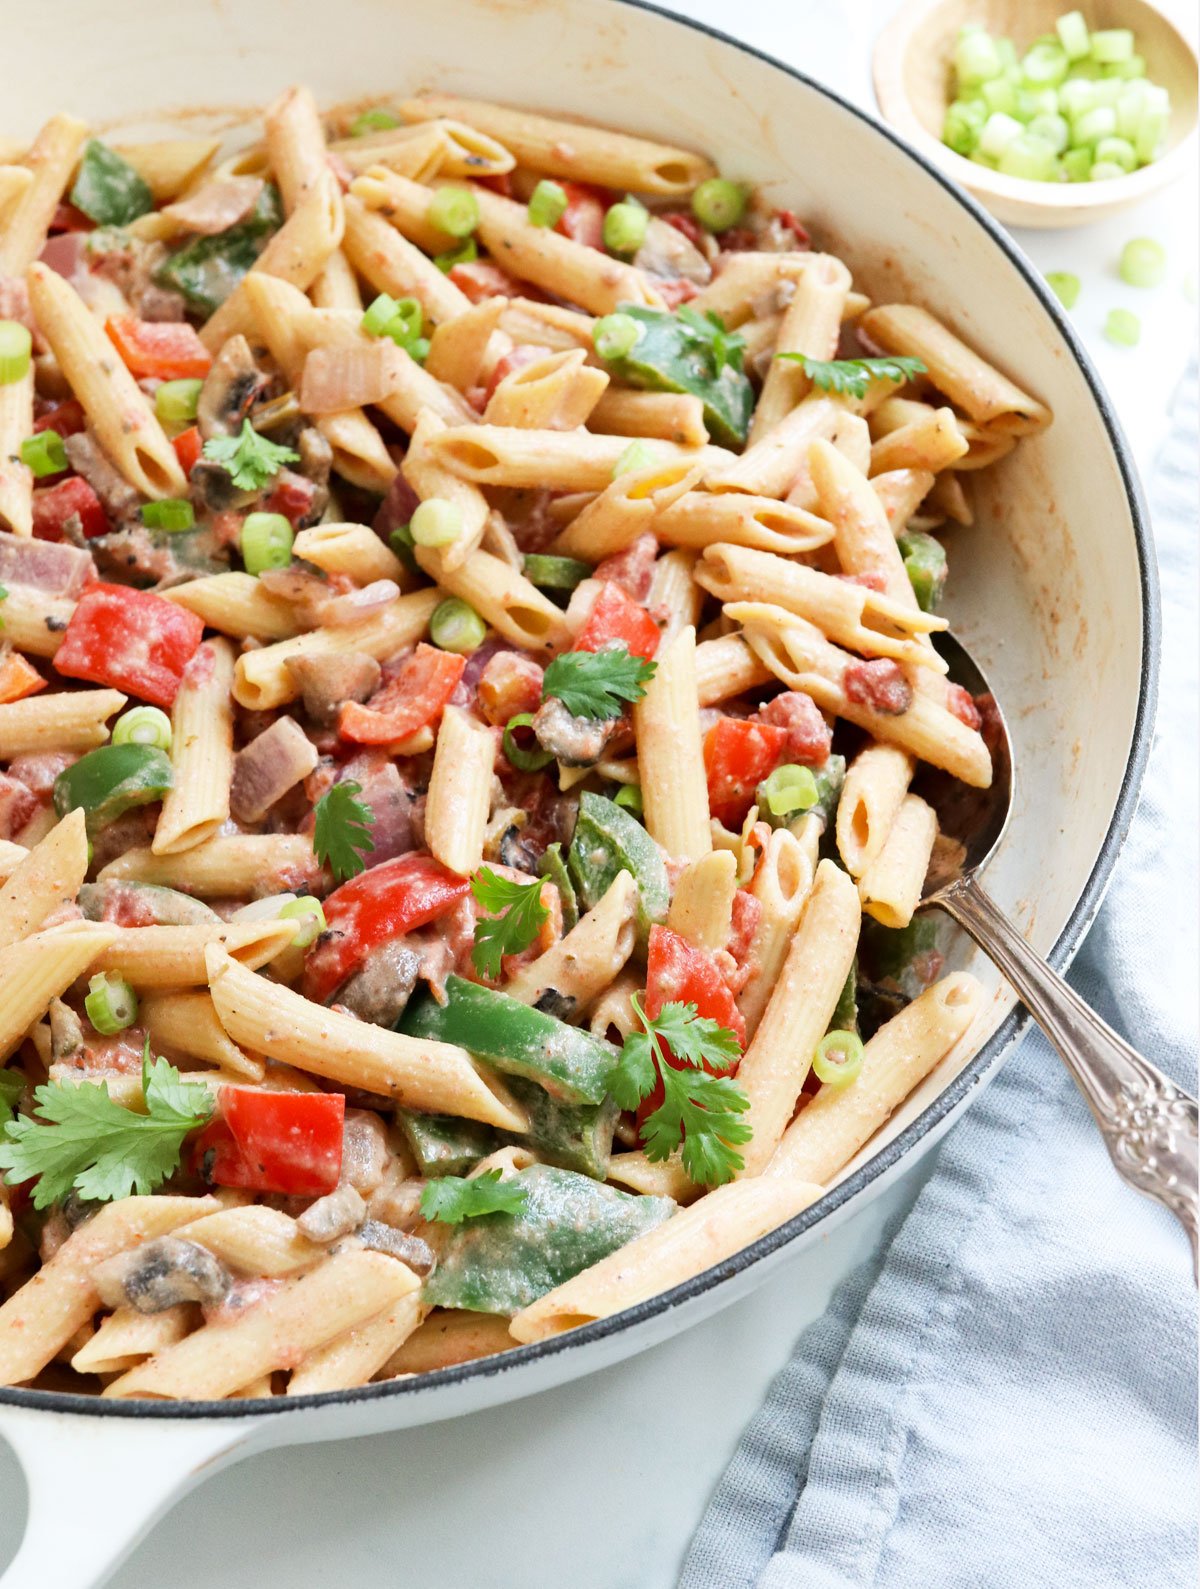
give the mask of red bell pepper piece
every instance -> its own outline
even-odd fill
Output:
[[[295,529],[301,528],[312,513],[317,491],[316,483],[305,476],[283,468],[276,476],[271,489],[262,506],[263,511],[280,514],[287,518]]]
[[[224,1086],[218,1090],[219,1115],[204,1130],[195,1143],[195,1161],[202,1177],[210,1184],[292,1196],[321,1196],[334,1190],[339,1181],[342,1160],[345,1096],[337,1093],[293,1093]]]
[[[34,490],[32,509],[34,537],[54,541],[62,540],[66,521],[78,514],[84,536],[89,539],[108,533],[110,527],[104,510],[94,490],[81,476],[71,476],[51,486]]]
[[[118,316],[106,320],[106,331],[127,368],[136,377],[150,377],[165,380],[206,376],[211,366],[211,355],[193,327],[185,321],[145,322],[134,316]]]
[[[63,438],[80,433],[86,428],[86,420],[81,403],[77,399],[71,398],[49,406],[34,423],[33,429],[35,434],[51,428]]]
[[[171,708],[185,668],[201,643],[204,625],[198,616],[155,593],[98,582],[84,591],[68,624],[65,637],[53,661],[59,674],[117,688],[162,708]]]
[[[646,660],[653,660],[662,635],[649,613],[635,602],[615,582],[605,582],[589,616],[574,643],[574,650],[596,652],[616,642],[624,643],[631,654]]]
[[[647,966],[647,985],[644,1005],[648,1018],[658,1017],[666,1003],[675,1002],[695,1005],[698,1015],[711,1019],[734,1033],[740,1048],[744,1049],[746,1037],[745,1023],[714,954],[693,944],[670,928],[656,925],[650,929]],[[638,1125],[662,1103],[663,1092],[660,1082],[638,1108]],[[706,1061],[704,1068],[714,1075],[734,1075],[737,1069],[737,1060],[723,1070]],[[668,1062],[675,1069],[685,1068],[667,1049]]]
[[[603,249],[603,229],[605,214],[612,200],[605,190],[586,184],[568,181],[561,184],[567,196],[567,206],[556,224],[556,230],[567,237],[597,249]]]
[[[449,278],[474,304],[496,296],[510,297],[518,295],[525,290],[516,279],[489,260],[477,260],[454,265],[449,272]]]
[[[410,853],[375,866],[344,883],[325,898],[323,905],[327,927],[305,959],[304,992],[308,998],[324,1003],[362,963],[370,951],[444,914],[468,894],[470,884],[427,855]]]
[[[739,828],[753,802],[756,786],[779,765],[787,744],[788,732],[782,727],[757,721],[723,717],[706,733],[703,750],[711,814],[731,829]]]
[[[395,674],[366,705],[348,702],[342,706],[339,721],[339,732],[342,737],[362,744],[386,744],[404,739],[433,720],[444,708],[460,679],[466,663],[465,657],[421,643]]]
[[[96,223],[72,204],[62,200],[57,206],[48,228],[49,232],[89,232],[96,229]]]
[[[191,470],[201,457],[203,442],[198,427],[191,426],[172,439],[172,444],[181,468],[186,476],[190,476]]]

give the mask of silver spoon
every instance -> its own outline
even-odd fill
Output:
[[[948,663],[950,678],[986,701],[984,731],[993,755],[993,782],[988,790],[976,790],[930,768],[916,788],[937,811],[942,835],[958,842],[958,852],[949,866],[927,877],[921,907],[938,906],[959,923],[1005,976],[1067,1066],[1095,1118],[1117,1172],[1129,1185],[1161,1202],[1178,1218],[1190,1237],[1195,1273],[1198,1263],[1198,1103],[1118,1036],[1028,944],[979,883],[979,876],[1002,838],[1012,809],[1013,779],[1008,730],[985,676],[959,642],[946,632],[938,636],[938,649]]]

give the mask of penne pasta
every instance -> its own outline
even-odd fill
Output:
[[[915,769],[914,758],[897,746],[873,743],[861,750],[848,767],[838,802],[835,826],[837,848],[842,861],[851,876],[858,879],[870,868],[881,852],[905,797]]]
[[[160,1045],[184,1055],[210,1063],[228,1073],[261,1082],[266,1068],[260,1058],[246,1054],[230,1039],[219,1022],[211,999],[207,993],[195,991],[173,991],[155,994],[141,1000],[139,1007],[139,1019],[149,1033],[156,1052]]]
[[[295,920],[266,920],[226,924],[219,922],[189,926],[148,926],[117,929],[110,943],[96,956],[95,970],[120,974],[138,989],[164,988],[173,990],[204,985],[207,980],[205,952],[210,945],[219,943],[232,958],[252,970],[266,965],[289,947],[299,928]]]
[[[582,916],[577,924],[554,945],[518,971],[505,988],[506,995],[523,1003],[537,1005],[551,992],[556,996],[556,1007],[566,1007],[574,1017],[582,1014],[605,989],[611,986],[633,953],[636,933],[635,921],[638,898],[637,884],[628,870],[619,872],[597,905]]]
[[[153,856],[169,856],[194,849],[216,835],[229,816],[233,755],[233,718],[231,692],[235,659],[228,641],[218,639],[202,644],[186,668],[172,710],[172,753],[173,785],[164,798],[151,847]]]
[[[271,594],[255,576],[239,571],[230,571],[201,577],[171,588],[163,593],[169,599],[200,617],[206,626],[237,639],[278,640],[291,638],[297,634],[298,626],[289,603]]]
[[[491,730],[458,707],[448,705],[443,712],[429,785],[425,817],[425,840],[432,854],[451,871],[465,876],[476,870],[483,858],[484,837],[490,806],[496,743]]]
[[[21,276],[37,259],[46,241],[48,230],[56,209],[63,196],[88,134],[86,125],[74,117],[58,113],[44,125],[24,158],[32,177],[8,212],[0,239],[0,276]]]
[[[647,830],[670,856],[696,861],[711,851],[707,786],[700,731],[694,629],[687,627],[657,656],[657,671],[632,709]]]
[[[20,443],[33,433],[33,366],[22,378],[0,386],[0,527],[23,537],[32,536],[33,474],[20,457]]]
[[[784,313],[749,435],[751,445],[763,439],[810,392],[812,384],[799,361],[779,356],[797,354],[823,361],[835,358],[846,299],[851,286],[851,275],[843,262],[832,255],[811,255],[809,262],[798,278],[793,295]]]
[[[933,809],[916,795],[906,794],[882,847],[858,880],[863,910],[884,926],[895,929],[907,927],[920,901],[938,829],[937,817]]]
[[[610,381],[606,373],[585,363],[584,350],[575,349],[564,352],[554,352],[512,371],[500,380],[488,402],[483,418],[487,425],[570,432],[588,421]]]
[[[125,704],[126,697],[117,690],[97,689],[48,694],[0,705],[0,758],[9,759],[24,754],[89,750],[101,744],[108,738],[107,720]]]

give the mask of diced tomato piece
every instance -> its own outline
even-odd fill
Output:
[[[704,758],[711,814],[732,830],[739,828],[752,804],[757,785],[780,764],[787,742],[787,729],[757,721],[723,717],[708,731],[704,741]]]
[[[195,1141],[195,1163],[204,1180],[210,1184],[292,1196],[322,1196],[334,1190],[340,1178],[343,1148],[345,1096],[337,1093],[293,1093],[224,1086],[218,1092],[219,1114]]]
[[[657,540],[651,532],[645,532],[623,549],[601,560],[593,571],[593,577],[602,582],[608,581],[617,585],[638,604],[643,604],[649,596],[653,579],[653,572],[659,549]]]
[[[474,178],[479,186],[494,192],[505,198],[510,198],[514,197],[511,175],[508,171]]]
[[[84,591],[73,613],[53,664],[61,675],[117,688],[164,709],[173,704],[184,669],[202,642],[203,620],[156,593],[98,582]]]
[[[33,428],[35,433],[51,428],[63,438],[80,433],[85,429],[86,421],[82,405],[77,399],[71,398],[47,407],[40,417],[35,420]]]
[[[71,476],[50,487],[34,490],[32,510],[34,537],[57,542],[62,539],[66,521],[78,514],[84,536],[89,539],[108,533],[109,523],[99,499],[92,487],[82,477]]]
[[[694,1005],[699,1016],[711,1019],[734,1033],[740,1048],[744,1048],[746,1037],[745,1022],[714,954],[691,943],[681,935],[666,927],[655,925],[649,933],[645,1011],[651,1019],[659,1015],[666,1003],[675,1002]],[[661,1104],[663,1094],[660,1082],[648,1097],[642,1101],[638,1111],[638,1125]],[[738,1068],[735,1060],[724,1071],[705,1061],[705,1069],[712,1074],[733,1075]],[[668,1063],[678,1070],[684,1066],[668,1050]]]
[[[421,643],[395,674],[365,706],[350,701],[342,706],[339,721],[339,732],[343,738],[366,744],[386,744],[405,738],[434,719],[448,702],[464,670],[466,657]]]
[[[263,511],[281,514],[296,528],[301,528],[312,513],[316,495],[316,484],[307,477],[283,468],[276,476],[269,494],[263,504]]]
[[[203,443],[198,427],[192,426],[173,438],[172,444],[181,468],[186,476],[190,476],[191,471],[201,456]]]
[[[699,251],[704,252],[704,240],[708,235],[704,228],[694,216],[684,211],[671,211],[662,213],[660,218],[672,226],[688,239]]]
[[[556,230],[566,237],[597,249],[603,250],[603,229],[605,214],[613,199],[605,190],[586,184],[568,181],[561,184],[567,196],[567,207],[556,224]]]
[[[808,250],[811,246],[811,236],[807,229],[792,210],[780,209],[775,212],[774,218],[780,228],[791,232],[795,239],[795,246],[801,250]]]
[[[655,656],[661,636],[659,629],[648,612],[631,599],[618,584],[605,582],[587,620],[575,641],[573,650],[595,652],[616,642],[624,643],[631,654],[650,661]]]
[[[45,688],[48,681],[18,652],[10,651],[0,655],[0,704],[5,704],[22,699]]]
[[[786,690],[759,709],[760,721],[784,728],[787,733],[786,756],[789,761],[811,766],[823,765],[828,758],[832,744],[832,731],[816,703],[806,692]]]
[[[71,203],[62,200],[57,206],[48,230],[52,232],[89,232],[95,229],[96,223]]]
[[[495,296],[510,297],[520,295],[523,290],[515,278],[487,259],[455,264],[449,272],[449,278],[474,304]]]
[[[118,316],[106,320],[106,331],[129,371],[137,377],[150,377],[166,380],[206,376],[211,366],[211,355],[194,328],[185,321],[143,321],[134,316]]]
[[[946,705],[948,710],[969,728],[976,730],[982,729],[983,717],[974,700],[966,689],[952,682],[946,681]]]
[[[843,689],[849,701],[885,715],[901,715],[910,708],[913,698],[913,687],[899,664],[887,658],[868,660],[855,659],[843,668]]]
[[[306,957],[303,989],[308,998],[324,1003],[361,964],[371,950],[442,916],[469,893],[469,883],[426,854],[409,853],[371,868],[346,882],[326,897],[323,904],[327,927]]]

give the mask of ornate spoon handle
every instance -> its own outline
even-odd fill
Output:
[[[971,874],[946,885],[925,902],[943,908],[971,935],[1013,986],[1069,1069],[1098,1124],[1114,1166],[1127,1183],[1165,1205],[1183,1225],[1191,1241],[1195,1273],[1198,1261],[1198,1104],[1123,1040],[1035,953]]]

